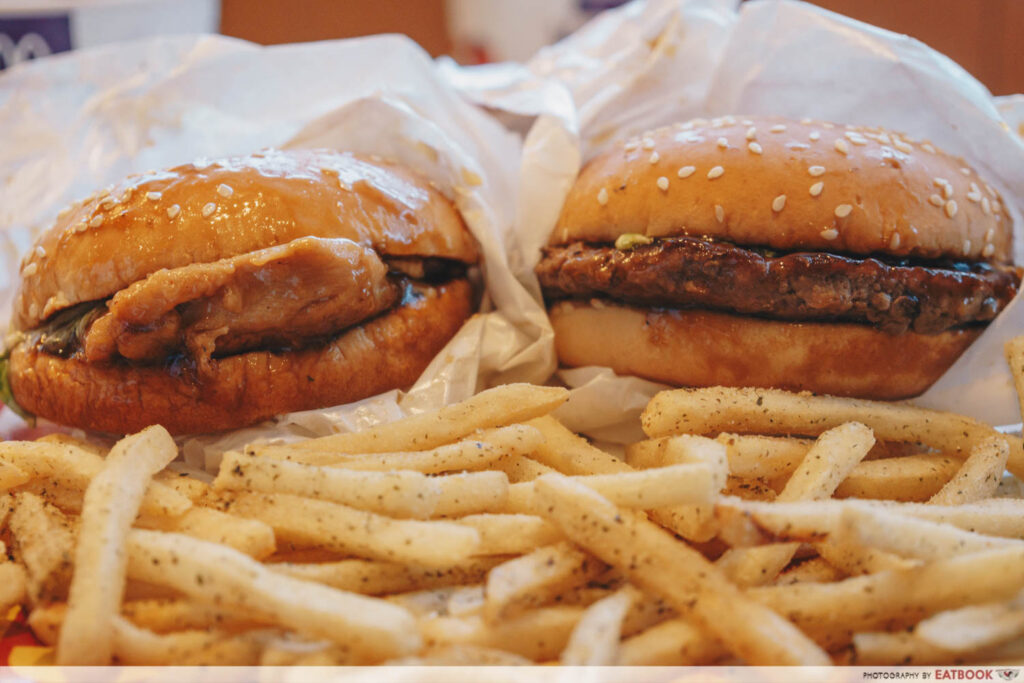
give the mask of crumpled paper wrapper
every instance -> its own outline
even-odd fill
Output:
[[[407,393],[394,392],[353,405],[283,416],[268,424],[228,434],[193,439],[184,445],[189,462],[215,467],[219,452],[259,438],[295,438],[344,430],[464,399],[482,387],[507,381],[545,382],[555,368],[550,327],[535,294],[530,261],[514,230],[521,138],[460,96],[425,52],[408,39],[392,36],[265,48],[220,36],[167,38],[112,46],[35,61],[0,75],[0,121],[5,141],[0,150],[0,319],[7,324],[20,259],[40,230],[47,228],[63,206],[129,174],[268,147],[299,148],[329,147],[401,160],[433,180],[454,201],[482,247],[487,293],[482,312],[469,320]]]
[[[581,164],[608,146],[656,127],[696,117],[753,114],[771,114],[886,127],[932,142],[969,162],[1007,198],[1024,197],[1024,144],[1011,130],[1023,130],[1024,108],[1020,98],[997,100],[960,66],[914,39],[885,31],[800,2],[755,1],[739,5],[731,0],[651,0],[604,13],[563,41],[543,50],[524,67],[494,71],[490,88],[467,77],[458,82],[479,104],[517,116],[531,113],[538,116],[525,141],[521,177],[542,177],[542,183],[523,183],[520,202],[542,220],[521,224],[522,239],[536,249],[545,242],[554,222],[547,209],[559,205]],[[1020,423],[1016,398],[1002,351],[1003,342],[1024,331],[1024,315],[1019,296],[932,389],[913,403],[963,413],[997,425]],[[569,404],[559,412],[569,426],[605,440],[626,441],[637,436],[636,418],[648,398],[664,387],[634,378],[617,377],[606,369],[586,368],[559,372],[559,377],[575,390]],[[1019,208],[1013,207],[1018,263],[1024,249]],[[560,99],[551,97],[552,81],[566,89]],[[531,76],[547,79],[542,86],[531,86]],[[531,87],[542,95],[530,101]]]

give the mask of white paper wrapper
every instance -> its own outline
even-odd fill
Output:
[[[398,399],[407,412],[463,399],[483,386],[508,381],[544,382],[554,369],[550,329],[542,308],[522,283],[533,286],[529,260],[514,230],[519,174],[520,138],[462,98],[439,74],[436,65],[415,43],[401,37],[384,37],[264,48],[221,37],[177,38],[118,45],[51,58],[10,70],[0,77],[0,120],[5,140],[0,157],[0,320],[8,320],[19,257],[39,229],[48,227],[63,206],[129,174],[186,163],[196,158],[248,153],[264,147],[326,147],[375,154],[404,161],[437,183],[456,203],[483,249],[488,296],[482,314],[473,317],[435,360],[407,395],[391,394],[367,403],[282,417],[273,424],[231,435],[200,439],[185,449],[191,461],[201,465],[224,448],[237,447],[254,438],[320,434],[396,417]]]
[[[529,72],[563,85],[575,104],[576,117],[563,115],[560,101],[548,109],[542,104],[556,86],[549,82],[537,87],[536,113],[543,114],[525,140],[522,177],[544,177],[535,187],[524,182],[521,201],[539,220],[522,224],[523,240],[535,247],[543,244],[578,165],[608,145],[652,128],[692,118],[737,114],[774,114],[886,127],[928,140],[968,161],[1008,198],[1024,196],[1024,147],[1004,122],[1017,101],[997,104],[984,87],[953,62],[919,42],[799,2],[748,2],[738,9],[730,0],[652,0],[605,13],[559,44],[541,51],[526,67]],[[1002,354],[1004,340],[1024,331],[1024,316],[1019,297],[930,391],[915,402],[922,405],[964,413],[997,424],[1019,423],[1016,400]],[[631,438],[636,429],[615,430],[659,386],[591,370],[560,373],[563,380],[577,389],[569,405],[579,400],[587,409],[563,409],[568,425],[604,439]],[[492,88],[470,88],[476,101],[519,114],[529,111],[527,77],[509,73]],[[1019,262],[1024,240],[1020,239],[1021,214],[1013,208]],[[556,139],[560,144],[548,147],[540,143]]]

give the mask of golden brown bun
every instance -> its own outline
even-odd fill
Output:
[[[333,151],[273,151],[198,165],[189,164],[166,171],[130,178],[115,189],[89,197],[62,214],[51,229],[42,235],[22,265],[22,284],[14,302],[14,329],[31,329],[55,312],[80,302],[103,299],[157,270],[213,261],[307,237],[348,238],[378,250],[382,255],[442,257],[475,263],[478,250],[459,213],[439,191],[410,171],[392,164]]]
[[[865,325],[781,322],[706,311],[670,310],[653,311],[598,302],[594,304],[579,302],[559,302],[550,311],[560,362],[570,366],[596,365],[609,367],[620,374],[635,375],[677,386],[752,386],[889,400],[917,396],[937,380],[980,333],[977,328],[951,330],[937,335],[906,334],[891,336]]]
[[[251,424],[281,413],[347,403],[412,383],[472,313],[472,288],[466,280],[456,280],[342,335],[325,347],[285,353],[250,352],[213,361],[215,375],[201,383],[182,372],[169,372],[166,368],[107,363],[95,364],[43,354],[26,343],[11,352],[10,379],[15,398],[24,409],[59,423],[114,434],[133,432],[152,424],[161,424],[175,434],[222,430]]]
[[[884,253],[932,258],[941,256],[1007,262],[1011,252],[1011,221],[998,194],[961,160],[945,154],[930,144],[878,129],[758,117],[728,117],[710,122],[693,122],[660,129],[615,147],[588,163],[571,191],[550,243],[611,242],[621,234],[709,236],[742,245],[762,245],[782,250],[801,249],[857,254]]]

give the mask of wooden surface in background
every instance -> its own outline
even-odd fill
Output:
[[[1024,93],[1024,47],[1019,46],[1021,30],[1024,26],[1024,0],[812,0],[815,4],[881,27],[913,36],[947,55],[984,83],[996,94]],[[452,42],[445,25],[445,0],[222,0],[221,33],[265,44],[331,39],[387,32],[406,33],[434,56],[449,53]]]

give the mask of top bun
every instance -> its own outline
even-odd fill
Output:
[[[79,303],[105,298],[157,270],[213,261],[288,242],[301,237],[348,238],[388,256],[439,257],[474,263],[478,248],[452,203],[423,179],[398,165],[348,154],[325,151],[268,151],[248,156],[187,165],[130,178],[118,186],[92,196],[61,212],[55,225],[41,236],[22,264],[22,285],[14,303],[14,329],[31,329],[56,312]]]
[[[570,193],[550,243],[611,242],[624,233],[638,233],[653,237],[680,235],[705,236],[742,245],[861,254],[1009,261],[1011,246],[1011,220],[998,193],[961,160],[946,154],[929,144],[887,130],[804,120],[797,122],[779,118],[727,117],[711,121],[699,120],[651,131],[608,150],[588,163]]]

